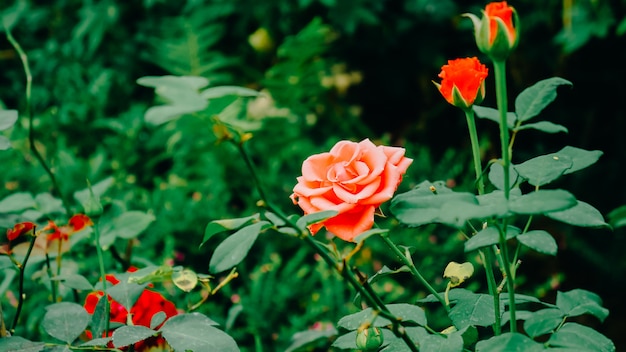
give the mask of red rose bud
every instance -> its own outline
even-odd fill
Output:
[[[433,82],[446,100],[451,104],[462,109],[469,109],[472,105],[480,103],[484,99],[485,93],[485,80],[488,74],[488,69],[475,57],[463,58],[453,60],[449,60],[447,64],[443,66],[438,76],[442,79],[441,84]]]
[[[92,221],[87,215],[81,214],[77,214],[73,216],[72,217],[68,222],[74,232],[77,232],[84,229],[85,227],[94,225]]]
[[[13,228],[11,229],[7,229],[7,237],[9,241],[12,241],[16,239],[22,235],[26,234],[34,229],[35,225],[34,223],[30,222],[23,222],[21,223],[15,224]]]
[[[516,47],[519,39],[519,19],[517,13],[513,7],[507,5],[507,1],[490,3],[486,6],[481,19],[472,14],[464,14],[471,19],[474,25],[476,42],[480,51],[488,55],[494,61],[504,61]]]

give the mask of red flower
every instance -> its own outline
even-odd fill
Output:
[[[34,229],[36,225],[34,223],[30,222],[20,222],[22,223],[15,224],[13,228],[11,229],[7,229],[7,237],[9,241],[12,241],[16,239],[22,235],[26,234]]]
[[[441,84],[435,84],[445,99],[451,104],[466,110],[476,103],[480,103],[483,99],[485,95],[485,80],[488,74],[488,69],[475,57],[471,58],[462,58],[448,61],[447,65],[443,66],[438,76],[442,79]]]
[[[519,38],[519,30],[518,26],[519,20],[516,12],[514,8],[508,5],[506,1],[489,3],[483,11],[483,15],[481,19],[472,14],[464,14],[471,19],[474,25],[476,42],[480,51],[488,55],[493,61],[502,61],[506,59],[510,53],[517,45]]]
[[[145,289],[139,297],[131,309],[130,314],[132,324],[150,327],[151,320],[154,315],[160,312],[164,312],[167,319],[178,314],[176,307],[172,302],[166,299],[160,293]],[[127,325],[129,312],[119,303],[107,296],[110,303],[110,321]],[[134,345],[134,351],[138,352],[147,350],[151,347],[165,345],[165,340],[161,337],[155,337],[139,342]],[[93,314],[98,301],[105,295],[101,290],[87,295],[84,306],[88,313]],[[114,275],[106,275],[106,280],[114,285],[120,282]],[[88,331],[87,335],[91,340],[92,334]],[[155,328],[160,328],[161,324]],[[113,333],[109,331],[109,336]]]

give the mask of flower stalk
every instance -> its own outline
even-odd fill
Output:
[[[19,273],[19,278],[18,289],[19,293],[18,302],[14,319],[11,330],[11,332],[14,332],[17,326],[25,297],[24,286],[24,278],[26,265],[31,254],[36,240],[37,238],[34,234],[35,231],[33,229],[33,235],[30,242],[23,263],[18,265]]]

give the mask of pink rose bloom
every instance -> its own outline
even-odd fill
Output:
[[[302,176],[297,177],[298,183],[293,189],[292,200],[301,207],[306,214],[329,210],[337,210],[339,214],[319,224],[311,225],[310,230],[314,235],[323,225],[331,233],[346,241],[353,241],[356,236],[373,227],[375,210],[384,202],[391,199],[408,167],[414,160],[404,157],[405,149],[397,147],[376,146],[368,138],[358,143],[347,141],[340,141],[328,152],[311,156],[304,161],[302,167]]]

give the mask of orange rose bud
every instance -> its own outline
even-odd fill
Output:
[[[449,60],[447,64],[443,66],[438,77],[442,79],[441,84],[433,82],[446,100],[451,104],[462,109],[470,109],[472,105],[482,102],[485,96],[485,80],[488,74],[488,69],[475,57],[469,58],[461,58],[453,60]]]
[[[68,223],[72,228],[73,232],[77,232],[83,229],[88,226],[93,226],[93,222],[92,221],[87,215],[81,214],[77,214],[71,217]]]
[[[514,8],[508,5],[506,1],[501,2],[494,2],[487,5],[483,11],[483,15],[481,19],[472,14],[464,14],[471,19],[474,25],[476,42],[480,51],[488,55],[494,61],[504,61],[516,47],[519,39],[519,19],[517,13]]]
[[[9,241],[12,241],[16,239],[22,235],[26,234],[34,229],[35,225],[34,223],[30,222],[23,222],[21,223],[15,224],[13,228],[11,229],[7,229],[7,237]]]

